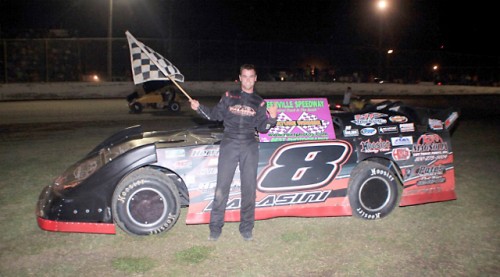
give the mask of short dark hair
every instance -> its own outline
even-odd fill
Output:
[[[240,75],[241,73],[244,69],[247,70],[254,70],[257,75],[257,72],[254,65],[252,64],[243,64],[240,68]]]

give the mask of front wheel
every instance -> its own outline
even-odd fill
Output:
[[[348,195],[353,215],[363,219],[372,220],[382,218],[391,213],[398,203],[398,181],[392,172],[385,166],[375,162],[367,161],[362,161],[351,173],[351,177],[348,188]]]
[[[173,112],[180,112],[181,107],[179,103],[175,101],[174,101],[167,107]]]
[[[130,234],[137,235],[150,235],[168,231],[174,226],[180,214],[180,200],[178,191],[176,186],[166,175],[159,171],[151,168],[141,168],[131,173],[122,180],[115,189],[112,200],[113,217],[115,222],[121,229]]]

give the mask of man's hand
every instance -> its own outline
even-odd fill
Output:
[[[191,108],[196,111],[196,109],[197,111],[200,105],[198,100],[192,99],[188,101],[191,103]]]
[[[267,110],[270,115],[271,118],[276,118],[277,116],[277,110],[278,108],[276,104],[272,103],[271,102],[271,106],[268,107]]]

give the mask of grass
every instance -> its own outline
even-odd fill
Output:
[[[214,247],[202,246],[193,246],[189,248],[175,253],[175,258],[177,262],[181,263],[194,264],[198,264],[210,258],[210,254],[214,249]]]
[[[156,262],[152,259],[147,257],[120,257],[112,259],[112,267],[127,274],[140,273],[145,273],[155,267]]]
[[[182,210],[181,218],[171,231],[157,236],[137,237],[128,235],[118,229],[117,235],[107,235],[45,232],[37,227],[34,212],[35,204],[41,189],[70,164],[78,160],[115,128],[108,127],[84,127],[73,130],[58,130],[38,136],[3,136],[0,140],[0,229],[0,276],[260,276],[498,276],[500,272],[500,222],[497,217],[500,211],[497,167],[500,163],[499,145],[492,143],[499,140],[498,127],[463,121],[453,138],[458,199],[453,201],[398,208],[388,217],[377,221],[366,221],[351,217],[311,218],[280,218],[257,221],[252,242],[244,242],[239,234],[237,223],[227,223],[218,242],[207,242],[208,225],[184,225],[187,209]]]

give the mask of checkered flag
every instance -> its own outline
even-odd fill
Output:
[[[326,129],[330,122],[324,120],[320,120],[321,124],[322,125],[316,125],[304,126],[298,127],[305,133],[310,133],[315,134],[325,132]],[[307,112],[303,112],[299,118],[298,117],[297,121],[312,121],[319,120],[317,116],[313,114],[308,114]]]
[[[126,33],[129,45],[131,57],[131,61],[134,84],[138,84],[155,80],[171,80],[171,78],[179,82],[184,82],[184,77],[176,67],[172,63],[156,52],[147,46],[135,39],[130,32],[126,31]]]

